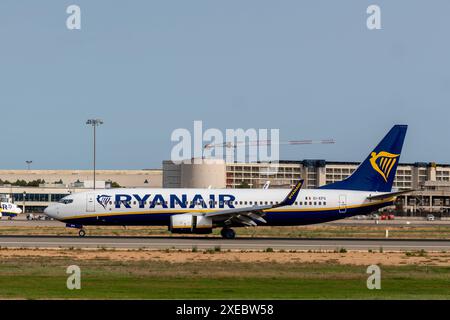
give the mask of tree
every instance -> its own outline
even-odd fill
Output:
[[[28,182],[25,182],[26,186],[35,187],[39,187],[40,184],[45,184],[45,180],[41,179],[36,179],[38,180],[34,180],[27,183]]]
[[[116,182],[111,182],[111,188],[121,188],[120,184],[119,184]]]
[[[11,182],[7,180],[3,181],[4,180],[0,179],[0,185],[10,185],[11,183]]]
[[[24,180],[18,180],[20,179],[16,180],[16,182],[13,182],[12,185],[15,186],[20,186],[24,187],[27,186],[27,182]]]
[[[241,183],[237,186],[235,187],[241,189],[246,189],[250,188],[250,185],[245,181],[241,181]]]

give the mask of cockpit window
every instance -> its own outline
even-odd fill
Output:
[[[73,199],[66,199],[64,198],[60,200],[59,203],[65,204],[69,204],[73,202]]]

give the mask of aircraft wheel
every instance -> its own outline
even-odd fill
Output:
[[[79,231],[79,235],[80,237],[84,237],[86,233],[84,229],[80,229]]]
[[[221,231],[221,236],[226,239],[234,239],[236,235],[234,230],[230,228],[223,228]]]

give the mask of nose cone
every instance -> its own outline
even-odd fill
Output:
[[[44,214],[51,218],[55,218],[56,214],[56,205],[52,205],[48,206],[48,207],[44,209]]]

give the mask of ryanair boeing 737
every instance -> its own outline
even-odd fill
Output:
[[[4,217],[8,217],[10,219],[17,216],[17,215],[22,213],[22,210],[16,205],[12,203],[6,202],[0,202],[0,218]]]
[[[221,234],[224,238],[231,239],[235,237],[234,227],[265,225],[270,226],[289,226],[313,224],[342,219],[356,215],[367,214],[383,207],[393,205],[396,196],[411,191],[392,192],[392,187],[403,144],[407,129],[407,125],[395,125],[356,170],[353,174],[344,180],[323,186],[317,189],[301,189],[304,180],[299,181],[289,193],[284,189],[119,189],[97,190],[69,195],[57,203],[46,208],[45,213],[52,218],[65,222],[68,227],[79,228],[79,236],[85,236],[84,225],[167,226],[172,233],[208,234],[212,232],[213,228],[222,228]]]

